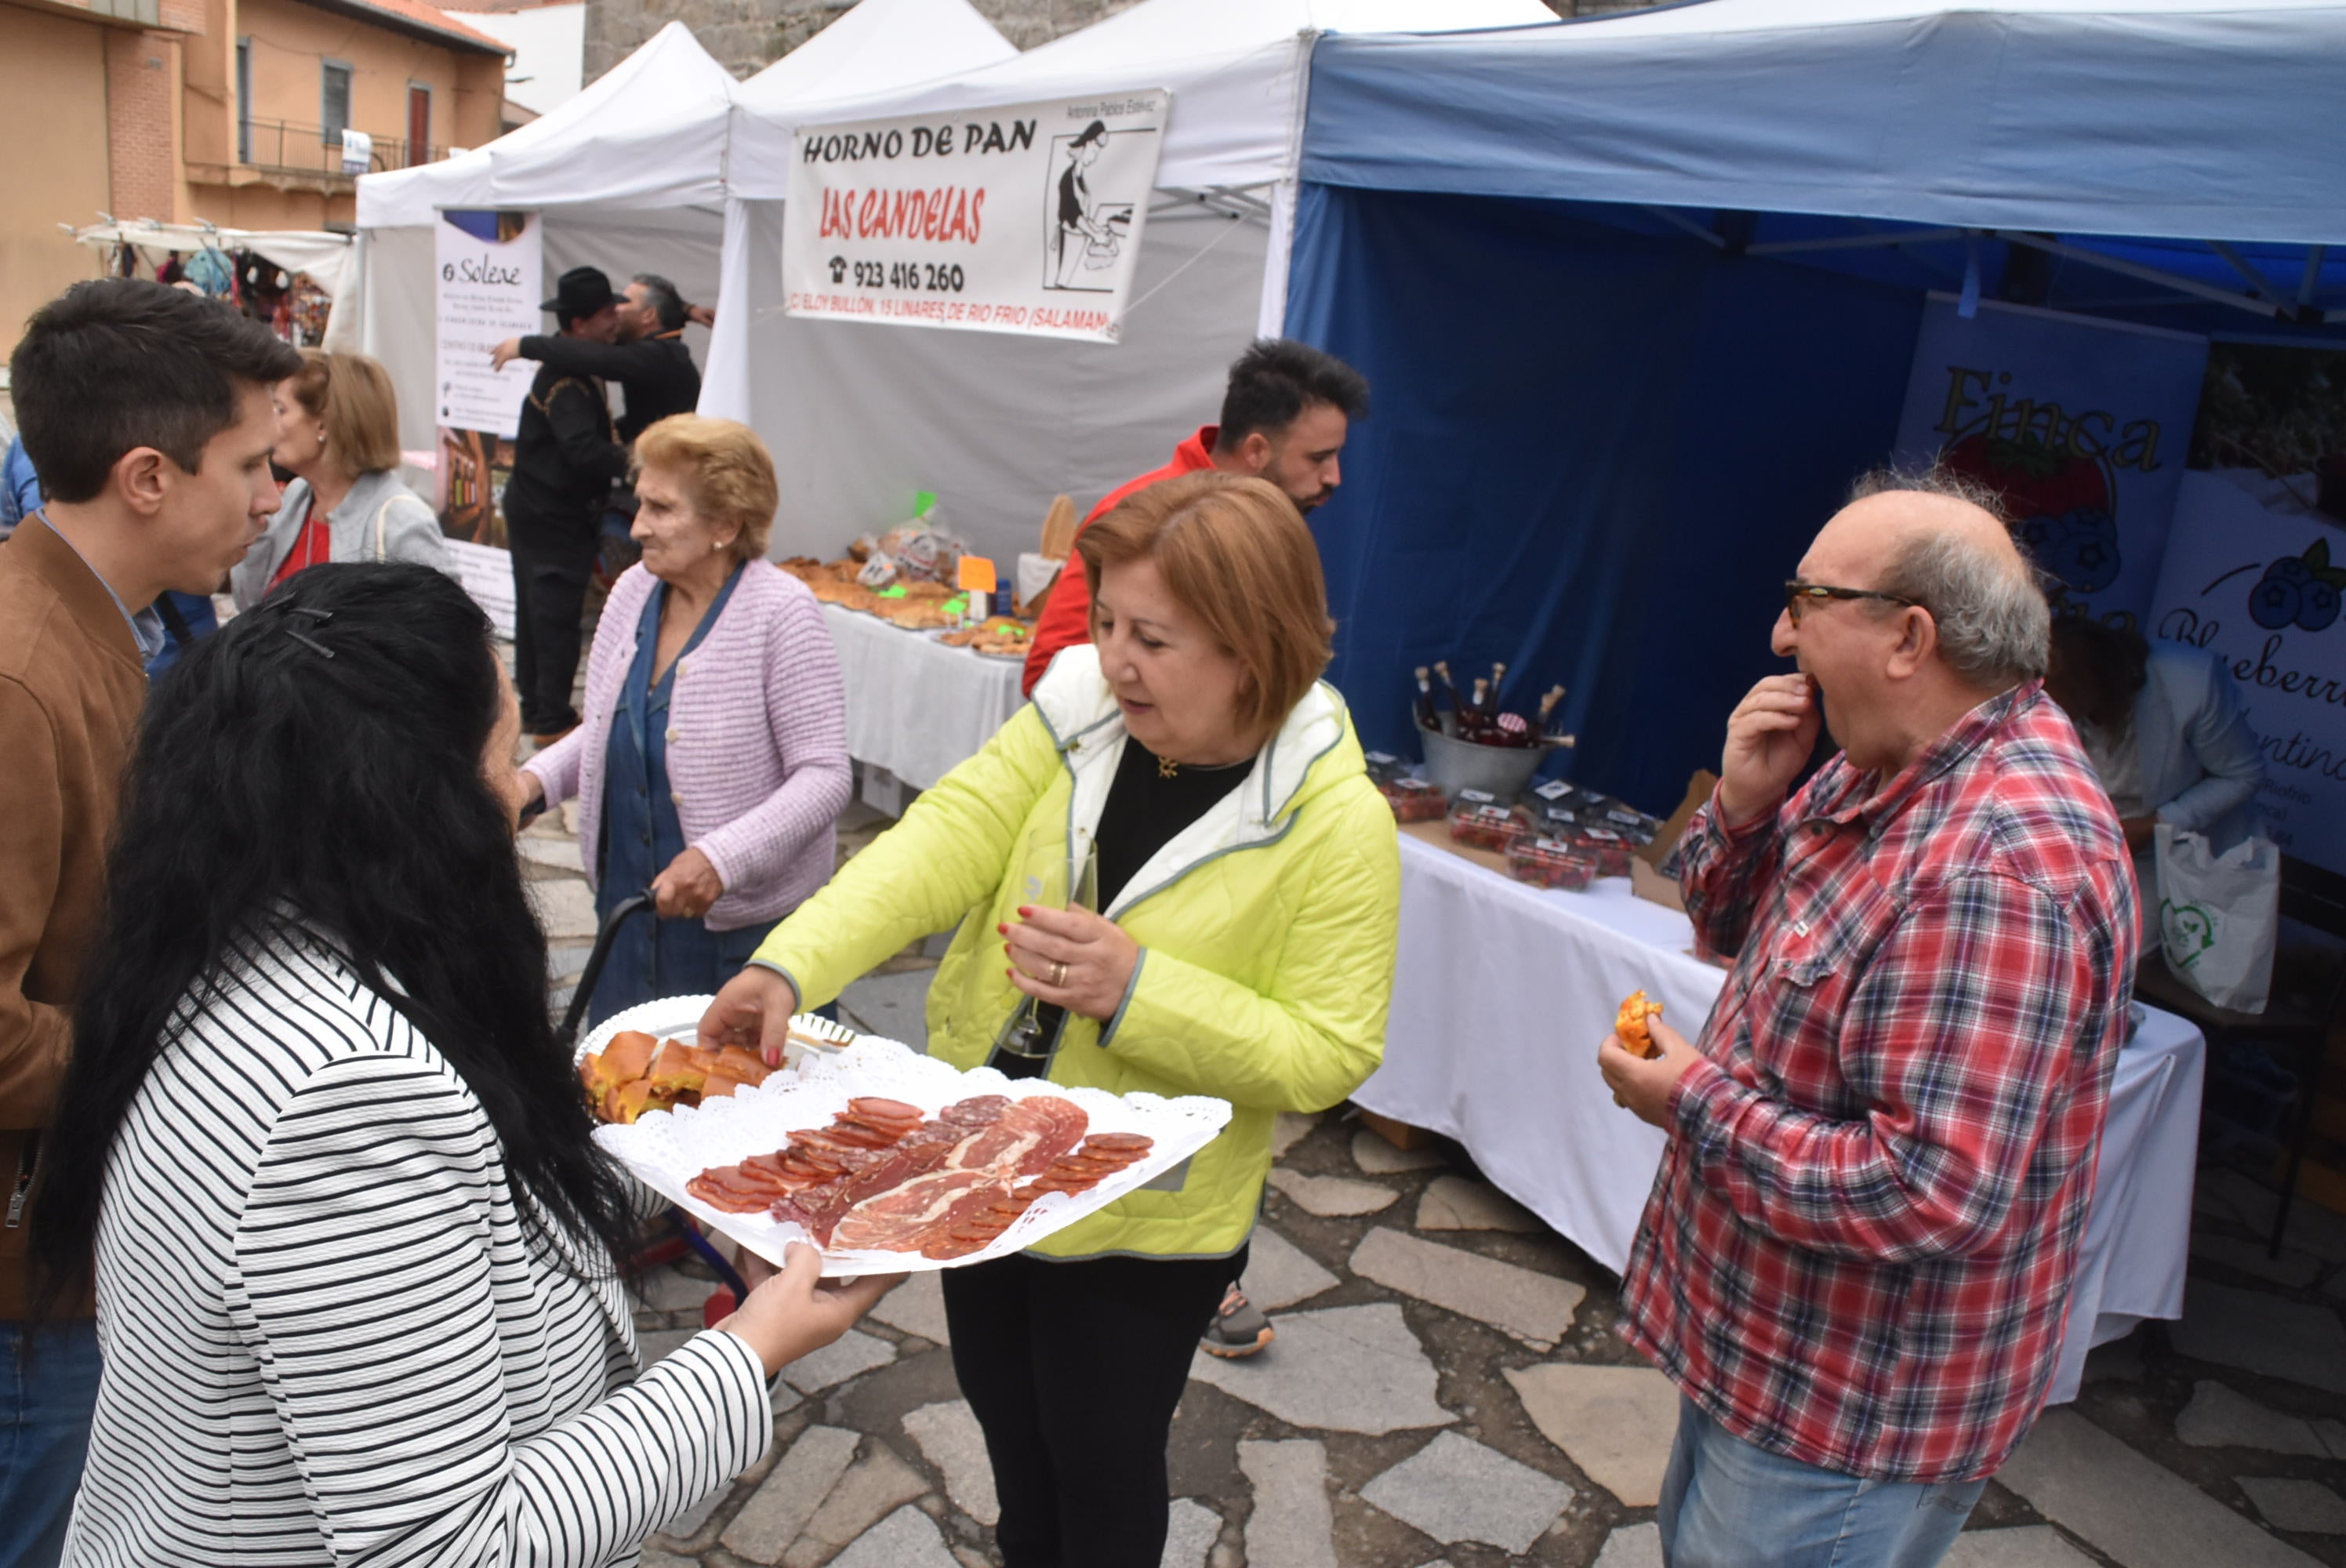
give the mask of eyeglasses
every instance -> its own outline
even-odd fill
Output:
[[[1822,602],[1839,600],[1879,600],[1910,607],[1924,607],[1915,599],[1882,591],[1816,585],[1795,580],[1786,580],[1784,585],[1787,614],[1794,626],[1800,623],[1805,607]]]

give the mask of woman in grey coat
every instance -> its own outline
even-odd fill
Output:
[[[313,564],[406,560],[453,574],[454,570],[434,508],[394,476],[400,458],[395,395],[382,364],[366,355],[303,350],[303,368],[272,389],[279,434],[271,457],[278,467],[296,474],[265,532],[230,575],[230,590],[239,609],[250,608],[278,583]]]

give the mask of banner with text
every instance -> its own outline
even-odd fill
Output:
[[[537,366],[517,360],[502,371],[491,369],[491,353],[503,340],[546,331],[543,311],[541,230],[534,214],[453,210],[443,212],[436,229],[437,424],[448,428],[484,431],[509,438],[517,433],[520,412]]]
[[[2251,726],[2260,740],[2266,779],[2257,799],[2268,833],[2287,853],[2346,875],[2346,626],[2340,623],[2341,595],[2346,593],[2346,529],[2288,484],[2251,468],[2184,473],[2148,632],[2218,654],[2239,687]]]
[[[783,278],[789,312],[796,316],[1117,341],[1129,295],[1170,104],[1170,93],[1156,90],[846,125],[802,127],[795,134],[784,224]]]
[[[2103,618],[2130,617],[2138,626],[2151,610],[2208,352],[2205,338],[2031,308],[1984,302],[1966,319],[1952,297],[1933,295],[1926,304],[1900,430],[1897,453],[1902,463],[1941,462],[1998,492],[2038,565],[2060,581],[2067,605]]]
[[[491,368],[492,351],[504,340],[545,331],[541,229],[534,213],[449,209],[436,227],[436,324],[435,398],[437,501],[443,528],[453,539],[501,547],[505,539],[499,508],[504,478],[511,470],[511,443],[537,366],[532,361],[515,361],[501,371]]]

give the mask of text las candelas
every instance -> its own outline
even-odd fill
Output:
[[[985,189],[947,186],[927,188],[823,190],[821,233],[824,239],[886,239],[976,243],[979,239]]]

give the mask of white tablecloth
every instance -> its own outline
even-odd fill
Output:
[[[1683,914],[1634,896],[1626,879],[1601,879],[1587,894],[1535,890],[1403,834],[1400,956],[1383,1066],[1353,1097],[1369,1110],[1458,1139],[1491,1180],[1611,1270],[1624,1268],[1665,1142],[1663,1134],[1613,1105],[1594,1058],[1622,996],[1639,987],[1667,1005],[1668,1020],[1692,1037],[1724,984],[1724,972],[1691,957],[1692,925]],[[2055,1403],[2074,1397],[2086,1350],[2149,1319],[2181,1315],[2205,1044],[2186,1020],[2151,1009],[2116,1067],[2065,1352],[2050,1396]]]
[[[954,766],[974,754],[1023,706],[1020,661],[985,657],[837,606],[823,606],[841,663],[845,693],[848,748],[852,759],[881,767],[916,789],[930,789]]]

